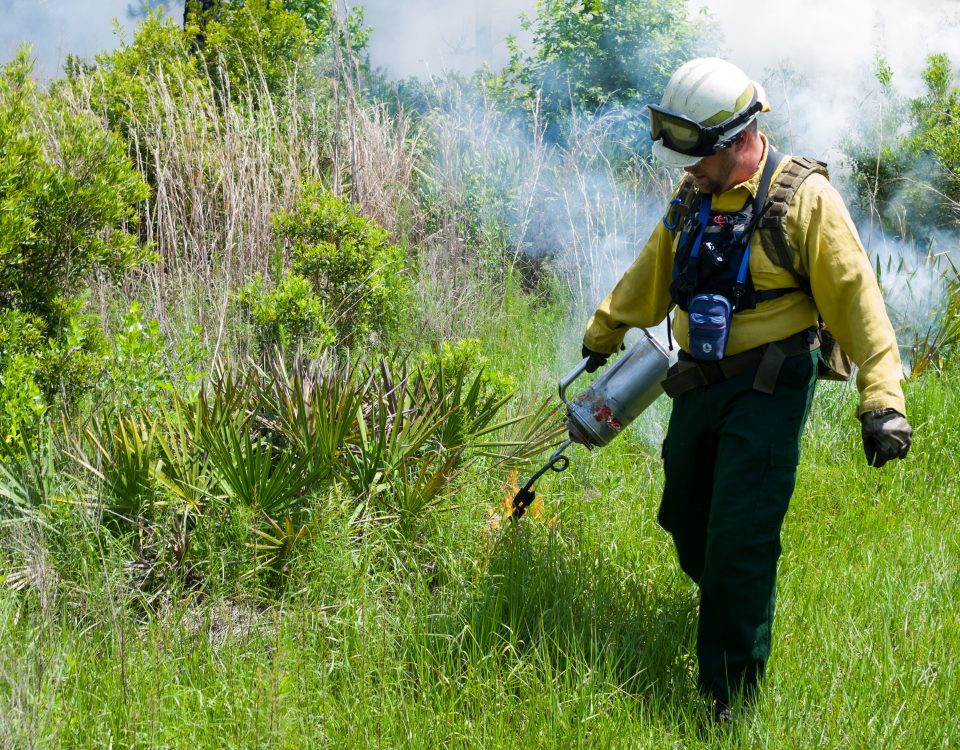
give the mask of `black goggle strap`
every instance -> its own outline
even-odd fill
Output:
[[[708,134],[717,134],[718,138],[726,131],[742,124],[750,119],[763,108],[763,104],[758,100],[756,90],[750,103],[744,110],[725,121],[713,126],[702,128]],[[735,137],[731,135],[731,139]]]
[[[667,110],[655,105],[647,105],[651,113],[651,139],[656,140],[663,140],[667,146],[684,154],[678,147],[667,129],[663,127],[663,120],[672,120],[676,123],[693,128],[697,134],[697,143],[688,150],[692,152],[701,150],[712,140],[710,147],[715,151],[728,146],[739,133],[726,139],[721,139],[724,132],[738,126],[751,118],[763,108],[763,104],[758,100],[756,90],[754,90],[750,104],[742,111],[715,125],[709,126],[704,126],[684,115]],[[654,122],[660,120],[656,127]],[[669,139],[672,144],[666,144]],[[698,155],[693,152],[688,155]]]

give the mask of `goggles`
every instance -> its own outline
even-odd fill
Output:
[[[728,146],[732,140],[726,141],[722,140],[724,133],[746,122],[763,109],[763,105],[758,98],[755,90],[750,103],[745,109],[720,123],[706,127],[681,114],[669,111],[653,104],[647,105],[649,111],[651,140],[662,140],[664,146],[681,154],[698,157],[706,157]]]

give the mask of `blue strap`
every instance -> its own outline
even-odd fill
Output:
[[[691,253],[690,258],[695,259],[698,257],[703,235],[709,219],[712,198],[711,194],[701,194],[701,198],[698,217],[699,225],[698,233],[693,247]]]
[[[667,223],[667,218],[673,205],[678,205],[682,207],[684,205],[683,200],[677,197],[671,200],[666,213],[662,218],[662,222],[665,228],[670,231],[676,230],[679,224],[679,216],[673,225]]]
[[[737,277],[736,283],[742,285],[745,283],[748,268],[750,252],[750,243],[748,240],[744,253]]]

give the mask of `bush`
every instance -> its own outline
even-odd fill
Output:
[[[123,145],[90,116],[71,113],[57,98],[39,96],[29,76],[31,67],[27,51],[21,51],[12,62],[0,69],[0,307],[34,313],[44,321],[53,336],[66,321],[61,314],[63,301],[81,290],[94,274],[118,275],[148,260],[149,254],[126,229],[136,221],[136,205],[148,196],[147,186],[126,155]]]
[[[472,338],[453,341],[444,341],[424,359],[423,373],[428,377],[440,371],[450,374],[461,373],[479,378],[482,385],[480,401],[493,403],[507,397],[516,390],[516,381],[512,376],[491,366],[490,359],[483,352],[483,342],[479,339]]]
[[[855,207],[879,218],[884,229],[897,236],[910,237],[924,244],[929,243],[938,230],[948,230],[956,225],[960,212],[960,127],[960,91],[955,84],[950,59],[943,54],[931,56],[922,76],[927,91],[921,96],[909,100],[897,94],[892,82],[893,71],[883,59],[878,59],[875,74],[879,87],[878,93],[879,104],[876,119],[865,118],[860,131],[843,144],[856,194]]]
[[[200,343],[197,329],[180,347],[174,347],[162,333],[157,319],[145,319],[139,303],[133,302],[123,315],[118,329],[104,345],[98,368],[102,376],[98,386],[98,406],[118,409],[122,414],[138,409],[151,409],[170,399],[175,389],[188,393],[197,389],[203,373],[200,365],[208,356]]]
[[[0,310],[0,438],[7,440],[35,436],[38,427],[52,404],[58,402],[68,409],[93,387],[102,370],[101,354],[104,346],[104,337],[96,319],[79,314],[81,300],[74,300],[72,307],[63,309],[64,322],[59,325],[56,335],[50,335],[50,325],[36,314],[10,309]]]
[[[337,347],[345,348],[390,336],[399,330],[405,308],[410,296],[405,252],[398,246],[391,244],[385,230],[374,222],[360,215],[358,207],[331,193],[318,184],[311,183],[305,186],[292,211],[276,214],[274,222],[276,237],[288,251],[293,275],[307,281],[312,294],[320,301],[325,317],[334,333]],[[277,287],[287,290],[303,282],[291,278],[279,278]],[[315,307],[308,315],[315,316],[320,313]]]
[[[510,61],[501,76],[492,80],[493,91],[528,112],[540,107],[551,140],[563,140],[565,121],[572,115],[592,115],[610,112],[626,112],[623,122],[623,138],[635,145],[648,143],[645,125],[634,111],[651,101],[659,101],[668,76],[684,61],[695,55],[699,47],[700,24],[690,21],[685,0],[538,0],[535,20],[525,19],[525,29],[533,34],[532,52],[528,53],[514,42]]]
[[[159,10],[148,12],[146,19],[139,25],[131,43],[121,42],[115,50],[98,54],[95,65],[87,65],[74,58],[67,58],[67,85],[71,86],[80,94],[88,90],[91,108],[103,114],[112,129],[125,134],[149,129],[142,127],[158,116],[156,109],[158,90],[170,94],[175,105],[194,90],[210,85],[193,51],[190,39],[174,21]]]
[[[72,112],[59,96],[39,94],[30,76],[31,63],[26,49],[0,70],[0,321],[0,398],[4,399],[0,427],[6,437],[31,431],[50,404],[57,399],[68,409],[99,377],[104,337],[95,319],[82,315],[84,290],[100,274],[116,277],[146,261],[151,255],[127,229],[136,222],[136,205],[147,197],[147,186],[126,155],[123,145],[91,116]]]
[[[254,350],[262,357],[271,353],[274,349],[289,353],[299,350],[314,358],[334,342],[334,334],[327,322],[327,312],[323,302],[316,294],[307,279],[297,274],[283,273],[274,288],[268,288],[268,281],[259,274],[239,291],[236,298],[242,313],[252,328]]]
[[[273,96],[283,96],[290,90],[292,81],[304,80],[318,42],[301,14],[286,8],[282,0],[221,0],[205,11],[188,10],[185,32],[192,39],[221,90],[229,91],[235,100],[261,90],[261,82]]]

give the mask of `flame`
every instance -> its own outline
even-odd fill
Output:
[[[510,517],[513,513],[514,508],[513,503],[515,496],[519,493],[520,489],[518,482],[518,470],[512,469],[504,486],[504,495],[501,504],[500,513],[505,518]]]
[[[488,530],[493,531],[500,529],[504,521],[512,517],[514,510],[514,498],[520,490],[517,469],[511,469],[503,488],[503,497],[499,506],[489,508],[487,512],[488,518],[487,524]],[[525,517],[544,523],[551,529],[555,528],[557,523],[557,516],[548,517],[547,509],[541,496],[537,495],[526,511]]]

